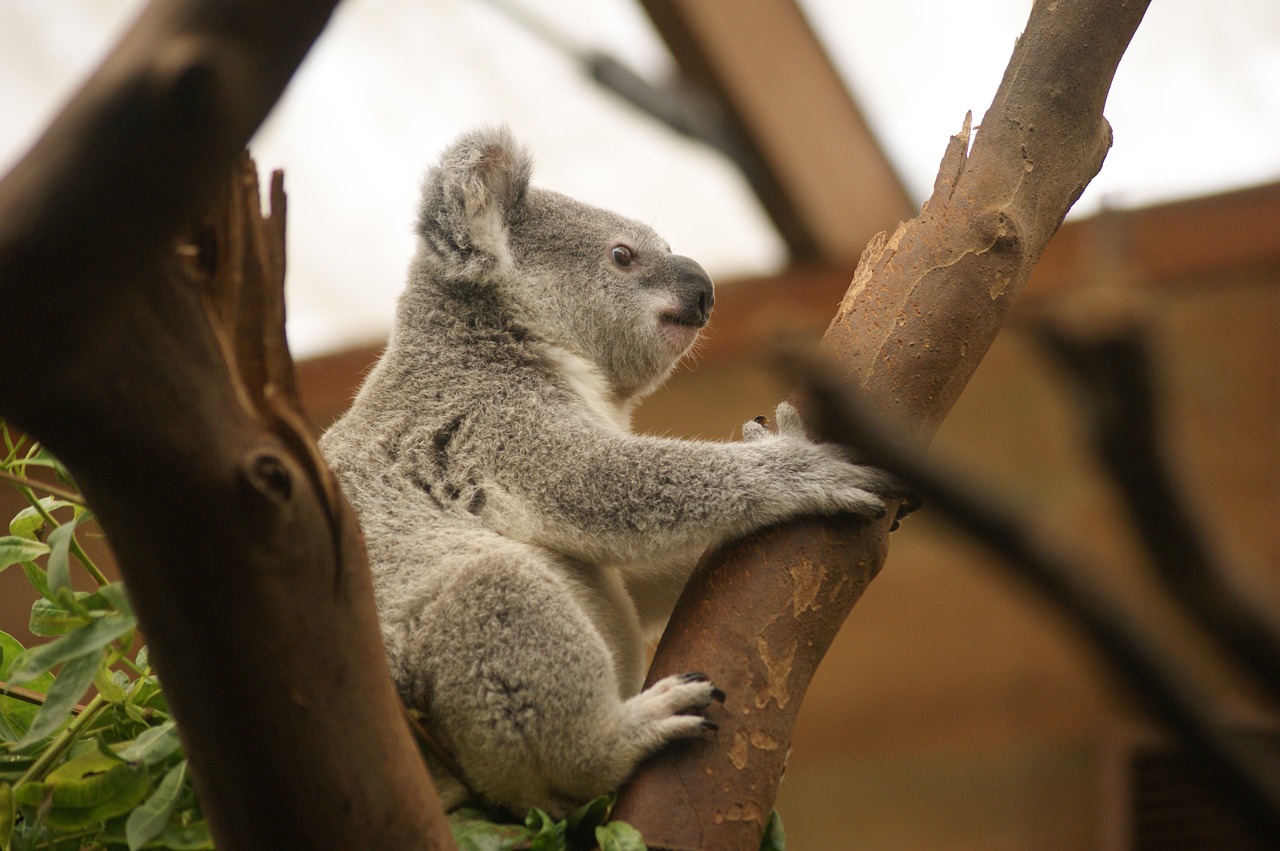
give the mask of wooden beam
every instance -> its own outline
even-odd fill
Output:
[[[749,4],[672,0],[640,0],[689,81],[711,93],[725,108],[761,174],[747,175],[797,261],[848,265],[851,270],[871,236],[915,214],[915,207],[877,143],[852,98],[794,0],[754,0]]]

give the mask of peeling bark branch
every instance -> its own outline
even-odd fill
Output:
[[[862,388],[907,434],[927,443],[982,358],[1039,256],[1076,198],[1098,171],[1112,138],[1101,112],[1118,62],[1146,10],[1147,0],[1038,0],[970,152],[968,127],[949,144],[932,196],[918,217],[870,243],[824,342],[849,380]],[[867,524],[838,519],[800,521],[757,534],[707,557],[682,597],[649,672],[649,682],[678,671],[705,670],[728,694],[718,740],[666,753],[648,762],[623,792],[616,816],[636,824],[652,846],[675,849],[754,848],[773,804],[795,717],[813,671],[852,607],[884,562],[889,521]]]
[[[178,257],[171,247],[183,223],[196,221],[214,200],[241,151],[327,20],[333,1],[156,0],[22,162],[0,182],[0,297],[48,323],[13,324],[0,339],[0,411],[56,452],[74,473],[107,532],[183,736],[205,810],[220,848],[451,848],[448,830],[387,672],[358,528],[300,424],[283,330],[283,192],[273,185],[273,216],[261,219],[255,178],[243,166],[213,225]],[[214,283],[207,299],[191,275],[202,267]]]

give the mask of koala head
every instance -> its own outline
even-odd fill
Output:
[[[504,128],[476,131],[457,140],[426,179],[417,230],[420,238],[419,260],[432,279],[489,291],[528,332],[589,360],[599,368],[619,402],[634,399],[658,386],[694,342],[710,315],[714,299],[712,280],[694,260],[675,254],[651,227],[556,193],[530,186],[531,158]]]

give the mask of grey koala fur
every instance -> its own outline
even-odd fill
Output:
[[[660,384],[693,343],[713,304],[712,282],[694,261],[678,256],[647,226],[529,184],[531,160],[503,128],[462,136],[427,176],[417,228],[419,243],[388,347],[345,415],[322,437],[321,446],[363,523],[388,659],[401,694],[453,753],[471,787],[490,802],[521,812],[535,805],[558,815],[621,784],[640,760],[668,742],[716,729],[703,713],[722,694],[701,674],[668,677],[642,692],[645,640],[663,625],[697,558],[711,545],[798,514],[848,512],[879,517],[892,484],[881,472],[852,464],[836,449],[809,441],[793,409],[779,406],[777,435],[749,422],[738,444],[632,434],[628,424],[633,403]],[[446,805],[458,804],[466,793],[461,783],[432,765]]]

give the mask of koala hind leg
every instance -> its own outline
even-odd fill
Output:
[[[723,695],[701,674],[668,677],[642,693],[625,698],[620,693],[613,654],[553,560],[534,549],[504,541],[487,552],[453,565],[446,589],[419,621],[422,631],[413,642],[424,651],[428,720],[452,746],[469,784],[491,803],[502,805],[519,814],[534,806],[560,816],[590,799],[619,787],[642,759],[672,740],[699,736],[716,728],[698,713]]]

